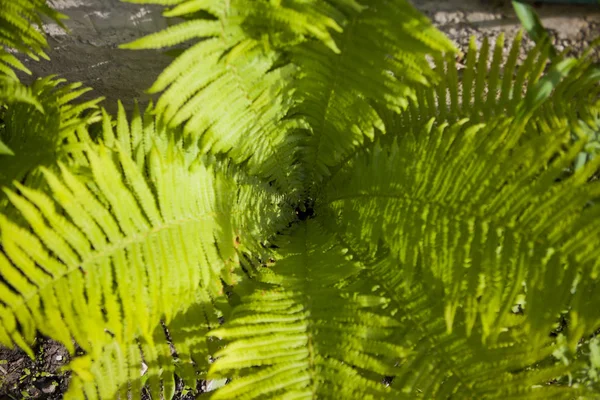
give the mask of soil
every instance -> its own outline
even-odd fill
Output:
[[[52,5],[71,18],[67,23],[72,35],[67,36],[52,24],[46,26],[50,47],[50,62],[26,62],[34,74],[30,77],[23,77],[25,81],[50,74],[58,74],[72,81],[79,81],[95,89],[88,97],[106,96],[104,104],[111,111],[116,109],[116,99],[123,99],[126,107],[131,108],[135,98],[144,104],[150,97],[144,93],[171,59],[157,51],[121,51],[116,46],[168,26],[160,14],[160,8],[122,3],[117,0],[49,0]],[[37,357],[32,361],[23,351],[0,348],[0,400],[33,399],[60,399],[68,386],[69,373],[60,369],[69,362],[69,355],[63,346],[51,340],[39,338],[34,350]],[[469,38],[474,35],[479,43],[486,37],[494,39],[503,31],[506,36],[506,48],[520,27],[508,0],[414,0],[415,5],[423,12],[464,51],[468,49]],[[551,31],[557,51],[572,47],[574,53],[578,53],[600,35],[600,6],[556,5],[537,5],[537,10],[544,25]],[[192,394],[181,395],[182,384],[178,382],[178,400],[193,399]],[[526,38],[523,53],[533,44]],[[205,389],[205,382],[199,382],[198,390]]]
[[[68,386],[70,372],[61,370],[69,361],[70,357],[64,346],[54,341],[39,337],[34,347],[36,358],[33,360],[22,351],[8,349],[0,347],[0,400],[32,399],[49,400],[56,400],[61,399]]]
[[[71,372],[64,368],[70,360],[69,353],[62,344],[47,338],[39,337],[33,348],[35,356],[33,360],[21,350],[11,350],[0,346],[0,400],[11,400],[32,399],[39,400],[60,400],[67,391]],[[176,394],[173,400],[196,400],[196,395],[188,390],[184,390],[184,385],[182,381],[176,378]],[[203,393],[212,382],[199,381],[196,388],[196,393]],[[141,400],[150,400],[151,398],[148,393],[144,392]]]
[[[505,47],[508,47],[521,26],[512,8],[511,2],[507,0],[414,0],[414,4],[433,21],[436,26],[450,37],[458,46],[461,50],[466,51],[471,36],[475,36],[476,41],[479,45],[485,36],[494,41],[502,32],[506,36]],[[553,37],[555,47],[559,52],[569,48],[575,53],[580,53],[596,38],[600,36],[600,5],[580,5],[546,4],[532,2],[544,26]],[[525,37],[523,53],[534,44],[531,40]]]

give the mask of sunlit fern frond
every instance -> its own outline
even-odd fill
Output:
[[[250,251],[287,225],[292,214],[283,203],[284,199],[265,183],[251,182],[219,160],[196,153],[196,157],[189,157],[185,147],[172,140],[161,141],[157,135],[153,145],[125,150],[119,141],[128,142],[142,132],[149,133],[151,125],[138,123],[143,120],[138,114],[130,122],[117,122],[112,145],[95,144],[88,140],[81,142],[89,170],[72,169],[60,162],[57,172],[42,168],[47,190],[32,189],[17,183],[14,189],[5,189],[8,198],[21,215],[19,221],[0,215],[0,235],[2,242],[0,257],[0,342],[5,345],[17,344],[27,350],[37,331],[63,343],[72,354],[74,350],[73,339],[88,355],[73,365],[79,377],[92,376],[101,377],[104,369],[121,374],[125,373],[102,354],[106,346],[113,346],[114,351],[131,349],[136,343],[149,343],[143,353],[156,351],[151,342],[162,322],[176,331],[176,318],[202,299],[206,307],[214,309],[214,303],[224,295],[222,280],[231,286],[241,277],[238,252]],[[173,370],[173,359],[160,358],[152,373]],[[204,331],[200,329],[197,337],[186,338],[179,332],[179,340],[204,342]],[[103,133],[110,135],[112,121],[104,119]],[[107,393],[119,389],[106,384],[102,389]],[[122,380],[115,378],[111,383],[122,384]],[[153,360],[152,352],[143,358]],[[154,141],[152,133],[147,140]]]
[[[527,97],[532,98],[536,96],[552,97],[552,101],[548,101],[534,111],[531,122],[546,124],[573,124],[582,119],[587,110],[597,102],[599,75],[597,68],[592,63],[593,59],[590,55],[591,48],[576,61],[572,60],[568,73],[560,76],[560,82],[548,82],[542,86],[540,79],[549,75],[552,67],[570,61],[561,55],[551,59],[549,42],[542,41],[534,47],[523,61],[519,62],[519,55],[522,50],[522,33],[517,33],[506,55],[504,49],[504,34],[500,35],[493,44],[487,37],[483,39],[481,46],[477,48],[475,38],[471,38],[464,66],[460,67],[453,54],[435,58],[435,69],[442,77],[437,85],[417,90],[417,97],[410,100],[408,110],[399,116],[389,114],[386,123],[396,129],[413,126],[420,126],[431,118],[452,123],[467,117],[472,124],[483,122],[495,117],[517,115]],[[540,126],[534,126],[531,130],[539,130]]]
[[[465,68],[457,71],[457,62],[451,57],[436,60],[436,70],[442,71],[443,77],[437,87],[419,92],[417,103],[412,101],[407,113],[385,119],[390,128],[399,131],[414,124],[418,126],[431,117],[441,121],[454,122],[467,117],[472,124],[486,121],[499,116],[517,115],[524,108],[531,108],[530,113],[525,120],[527,134],[534,135],[553,130],[569,130],[573,140],[583,139],[588,141],[573,165],[564,170],[567,175],[593,158],[598,151],[598,133],[600,129],[599,111],[600,73],[591,54],[596,45],[589,48],[577,60],[565,58],[564,53],[551,57],[552,47],[543,40],[530,52],[522,63],[516,62],[522,46],[520,33],[514,40],[507,57],[503,56],[503,34],[498,38],[492,50],[486,37],[480,49],[475,48],[475,41],[471,40]],[[559,72],[561,65],[566,68]],[[536,107],[530,107],[536,102]]]
[[[357,273],[361,268],[331,236],[327,236],[315,222],[310,221],[293,227],[293,232],[279,243],[275,264],[263,268],[260,280],[262,284],[242,296],[241,304],[235,308],[231,317],[221,328],[211,331],[208,335],[227,340],[227,345],[215,354],[216,360],[209,370],[209,376],[231,377],[232,381],[217,391],[211,398],[220,399],[327,398],[362,399],[403,398],[402,394],[380,384],[381,377],[393,374],[395,360],[403,357],[405,349],[388,340],[400,326],[391,317],[375,312],[387,302],[384,298],[368,293],[351,292],[336,288],[336,283],[344,278]]]
[[[48,58],[44,51],[47,46],[47,42],[43,32],[43,17],[49,18],[63,27],[61,20],[65,19],[65,16],[48,6],[46,0],[0,0],[0,73],[4,72],[7,65],[27,72],[27,69],[5,50],[11,49],[20,52],[36,60],[40,57],[47,59]]]
[[[271,234],[279,231],[295,218],[291,206],[296,199],[288,193],[276,190],[271,183],[248,174],[246,170],[229,162],[226,158],[204,154],[195,141],[186,136],[181,129],[170,128],[154,115],[154,107],[151,103],[142,115],[137,105],[129,122],[123,105],[119,102],[117,116],[113,122],[106,111],[102,111],[103,124],[98,140],[108,147],[114,149],[118,148],[134,160],[141,170],[149,169],[148,156],[151,151],[161,153],[167,151],[169,147],[174,145],[180,149],[187,163],[192,163],[198,159],[202,159],[207,163],[214,165],[218,172],[229,177],[237,188],[237,202],[233,203],[232,216],[235,226],[239,227],[239,236],[243,232],[247,237],[237,236],[238,251],[252,253],[255,257],[263,252],[264,244],[270,240]],[[272,195],[265,197],[256,195],[256,190],[264,190]],[[245,209],[264,210],[264,212],[253,214],[247,214]],[[275,207],[280,211],[274,213]]]
[[[549,45],[544,42],[538,43],[527,55],[524,61],[518,62],[521,49],[522,35],[520,31],[514,38],[507,55],[504,54],[504,35],[502,34],[491,45],[488,38],[484,37],[481,46],[477,47],[475,37],[471,38],[463,66],[459,69],[460,65],[453,54],[435,58],[435,70],[442,76],[438,85],[417,90],[417,96],[409,101],[407,112],[396,118],[402,126],[420,125],[434,117],[440,121],[454,122],[467,117],[474,123],[482,122],[499,115],[514,115],[525,96],[536,84],[547,67],[549,60]]]
[[[291,189],[299,186],[295,155],[297,138],[290,132],[299,122],[284,119],[291,102],[289,90],[286,85],[293,77],[293,67],[283,59],[278,47],[314,36],[334,47],[329,31],[340,28],[330,14],[334,11],[331,6],[321,9],[310,2],[293,1],[280,4],[263,1],[254,3],[251,8],[245,1],[150,1],[174,7],[164,14],[173,17],[187,17],[189,20],[124,46],[126,48],[157,48],[176,45],[193,40],[197,41],[164,70],[150,90],[152,93],[164,91],[156,106],[156,111],[171,126],[183,124],[185,133],[200,139],[201,147],[215,153],[226,153],[238,163],[247,161],[250,173],[274,179],[281,187]]]
[[[308,187],[311,178],[322,176],[330,166],[376,128],[383,129],[377,114],[369,103],[375,99],[394,110],[403,108],[415,85],[426,84],[434,76],[424,58],[425,54],[452,50],[451,43],[406,1],[360,3],[353,1],[293,1],[280,2],[256,1],[251,7],[243,1],[196,1],[156,2],[176,6],[164,14],[171,16],[190,16],[190,20],[125,46],[129,48],[153,48],[177,44],[193,38],[200,38],[199,42],[183,52],[160,76],[150,91],[164,91],[157,105],[157,112],[172,124],[185,124],[185,131],[200,135],[203,146],[215,152],[226,152],[237,162],[248,159],[250,170],[273,178],[285,188],[300,184],[287,176],[294,171],[294,180],[304,179],[303,186]],[[358,122],[342,116],[354,113],[363,115]],[[298,176],[298,161],[303,167],[302,175]],[[297,155],[299,148],[308,154]]]
[[[572,347],[584,335],[600,326],[597,310],[600,303],[597,293],[600,251],[597,245],[600,226],[596,217],[600,209],[593,201],[600,196],[600,185],[587,182],[597,169],[600,160],[596,159],[559,184],[555,182],[585,144],[581,140],[572,146],[569,131],[550,131],[540,135],[523,139],[523,130],[515,128],[515,119],[509,119],[473,126],[462,122],[433,127],[433,120],[419,131],[406,132],[404,138],[384,149],[377,145],[354,159],[335,176],[324,191],[319,208],[335,232],[339,232],[364,257],[373,257],[384,248],[400,264],[402,277],[410,282],[417,276],[429,287],[441,286],[448,330],[452,331],[457,313],[464,316],[466,333],[470,335],[478,320],[481,324],[483,340],[493,343],[503,331],[519,295],[525,295],[526,323],[532,338],[538,339],[549,334],[560,312],[570,311],[569,338]]]
[[[178,379],[191,389],[196,388],[199,380],[205,379],[209,367],[210,355],[216,348],[219,342],[205,340],[208,331],[220,325],[219,318],[223,314],[203,290],[199,290],[195,302],[178,314],[167,324],[157,324],[151,336],[140,338],[132,342],[123,343],[115,339],[109,341],[103,348],[102,354],[95,358],[85,355],[73,359],[69,365],[73,372],[69,389],[65,396],[65,400],[92,399],[140,399],[145,392],[155,398],[171,399],[175,392]]]
[[[44,109],[38,91],[44,87],[29,87],[21,84],[15,71],[31,74],[29,70],[17,56],[20,52],[37,61],[40,58],[49,59],[44,50],[47,46],[43,25],[44,19],[52,21],[65,28],[61,21],[67,17],[48,6],[46,0],[0,0],[0,136],[10,135],[12,133],[6,131],[6,110],[7,104],[24,103],[34,106],[38,112],[43,113]],[[14,150],[0,138],[0,159],[5,155],[14,155]],[[48,91],[52,85],[46,82]],[[46,107],[52,103],[47,101]],[[75,88],[69,87],[67,91]]]
[[[14,80],[18,80],[18,77],[14,70],[17,70],[29,74],[32,72],[24,66],[25,65],[14,55],[4,49],[0,49],[0,77],[6,77],[11,78]]]
[[[397,114],[406,108],[409,98],[413,98],[418,87],[425,87],[437,80],[435,72],[429,66],[426,56],[439,56],[445,52],[453,53],[454,48],[450,41],[434,28],[428,19],[423,16],[407,1],[367,1],[361,9],[344,10],[346,19],[341,32],[332,34],[341,52],[337,53],[330,52],[322,43],[314,41],[301,44],[292,50],[292,60],[299,66],[299,81],[294,85],[297,102],[290,114],[306,121],[309,128],[304,132],[303,149],[301,157],[309,182],[317,182],[329,173],[329,169],[367,140],[372,140],[376,131],[387,130],[376,108],[381,107]]]
[[[16,103],[26,103],[35,107],[36,111],[43,112],[43,108],[33,92],[32,88],[22,84],[18,79],[13,77],[0,75],[0,105],[4,109],[7,104]]]

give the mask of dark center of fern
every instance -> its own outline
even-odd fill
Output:
[[[298,220],[303,221],[314,218],[314,202],[312,199],[308,198],[302,203],[301,203],[296,207],[295,212],[297,216]]]

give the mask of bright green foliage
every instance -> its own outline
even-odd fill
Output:
[[[2,45],[2,50],[0,54],[6,54],[6,48],[13,49],[25,54],[38,61],[39,57],[47,59],[44,49],[47,45],[46,39],[43,34],[42,16],[49,18],[62,26],[61,20],[66,17],[49,7],[46,0],[0,0],[0,6],[2,12],[0,16],[0,45]],[[25,70],[25,68],[16,66],[20,64],[14,57],[0,59],[5,63],[17,67],[18,69]],[[40,30],[35,29],[35,25]]]
[[[600,185],[584,183],[597,168],[597,162],[590,164],[559,184],[550,186],[577,153],[581,144],[562,154],[561,148],[569,139],[563,131],[527,140],[515,147],[520,133],[509,120],[464,128],[461,123],[435,129],[430,126],[419,132],[406,132],[403,138],[386,149],[376,146],[368,153],[364,153],[332,179],[323,198],[324,214],[332,214],[337,222],[331,228],[344,233],[345,240],[366,257],[375,257],[376,253],[387,251],[402,267],[400,272],[407,283],[416,279],[433,288],[438,286],[443,293],[447,326],[451,330],[458,309],[464,314],[466,334],[470,335],[476,320],[480,319],[484,338],[495,342],[513,317],[511,310],[519,294],[524,293],[532,338],[538,340],[548,334],[554,321],[550,316],[559,314],[565,305],[572,301],[572,314],[586,313],[590,304],[585,304],[593,293],[600,266],[597,246],[588,246],[579,239],[584,232],[593,232],[595,228],[594,207],[584,209],[585,204],[600,196]],[[597,326],[600,320],[591,313],[590,326],[578,326],[576,319],[569,326],[575,332],[587,332]],[[549,155],[532,160],[531,153]],[[557,156],[548,166],[549,156]],[[469,159],[456,155],[471,154]],[[494,154],[494,164],[487,161]],[[570,291],[577,286],[574,297]]]
[[[38,111],[43,112],[43,108],[36,96],[35,89],[28,88],[20,83],[16,74],[15,69],[28,74],[31,73],[13,53],[15,51],[21,52],[38,61],[40,57],[49,59],[43,50],[48,45],[43,34],[42,17],[46,17],[63,26],[60,20],[66,18],[48,6],[45,0],[0,0],[0,118],[4,119],[3,115],[3,109],[6,104],[21,102],[34,106]],[[0,139],[0,154],[14,154],[12,150]],[[4,133],[1,125],[0,126],[0,134]]]
[[[185,21],[123,47],[154,48],[177,46],[178,56],[149,90],[162,93],[156,105],[127,115],[121,104],[114,118],[91,102],[74,103],[83,90],[48,77],[27,88],[0,84],[0,99],[4,99],[2,137],[16,156],[0,155],[2,191],[0,223],[0,343],[28,348],[38,331],[63,343],[75,354],[75,343],[85,352],[70,362],[73,376],[66,399],[139,399],[144,391],[154,398],[172,399],[178,378],[193,389],[199,379],[231,380],[208,396],[218,399],[319,398],[370,399],[456,398],[499,399],[596,398],[600,392],[598,340],[592,336],[600,327],[600,187],[597,180],[600,160],[588,151],[600,129],[599,73],[587,54],[580,58],[549,57],[550,47],[542,39],[519,66],[520,35],[505,59],[502,40],[468,48],[465,70],[457,70],[453,46],[404,0],[258,0],[139,0],[169,6],[165,14]]]
[[[105,117],[103,129],[104,143],[97,145],[85,140],[81,142],[88,162],[89,174],[77,175],[61,164],[59,174],[43,169],[52,197],[15,183],[21,194],[5,190],[13,205],[20,211],[32,233],[3,217],[0,221],[3,251],[0,261],[5,282],[0,288],[5,306],[0,311],[4,323],[0,334],[3,340],[21,345],[32,340],[36,330],[63,341],[72,352],[71,335],[93,360],[100,357],[106,342],[114,339],[115,345],[133,343],[138,336],[150,342],[161,318],[168,324],[176,314],[194,304],[200,289],[213,298],[223,293],[220,277],[230,284],[237,282],[235,266],[240,264],[234,247],[236,236],[246,237],[252,243],[252,232],[244,229],[247,225],[260,232],[269,232],[286,221],[286,215],[280,215],[279,199],[266,187],[251,183],[252,179],[228,169],[225,162],[216,161],[165,137],[149,117],[144,124],[138,113],[129,124],[121,112],[114,134],[110,119]]]
[[[404,355],[405,350],[388,339],[400,325],[393,317],[372,311],[388,303],[388,299],[367,293],[363,294],[336,288],[336,283],[357,273],[362,268],[334,238],[325,234],[317,224],[312,221],[298,225],[282,242],[276,243],[280,247],[274,255],[277,260],[273,266],[263,270],[258,281],[262,284],[241,298],[242,304],[234,309],[231,320],[208,335],[233,341],[214,355],[219,359],[208,372],[220,376],[236,378],[214,395],[216,399],[257,399],[287,396],[295,398],[329,397],[334,393],[342,399],[364,399],[397,398],[401,393],[395,393],[381,385],[376,376],[367,377],[360,373],[360,369],[390,376],[395,370],[393,363]]]
[[[245,0],[221,1],[135,1],[139,3],[155,3],[175,6],[164,15],[191,19],[122,47],[138,49],[170,46],[199,37],[199,42],[183,52],[157,79],[150,92],[164,92],[157,104],[157,112],[171,125],[184,124],[184,131],[200,137],[201,147],[214,153],[226,152],[236,162],[247,161],[250,173],[275,179],[285,190],[308,189],[308,183],[327,174],[327,169],[368,137],[372,138],[374,129],[386,130],[373,106],[378,103],[397,111],[403,107],[417,85],[426,85],[434,76],[425,59],[424,54],[452,50],[452,44],[404,0],[376,1],[367,7],[353,0],[323,1],[261,1],[249,6]],[[361,115],[360,120],[342,117],[350,110],[347,115]]]

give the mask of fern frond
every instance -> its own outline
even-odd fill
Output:
[[[381,384],[376,378],[393,372],[394,367],[385,361],[404,357],[404,349],[388,340],[399,326],[393,319],[377,312],[385,303],[385,299],[370,294],[353,293],[336,288],[336,283],[345,277],[356,273],[362,267],[347,256],[343,248],[311,221],[296,226],[285,242],[279,243],[275,264],[261,274],[262,285],[242,297],[242,304],[234,309],[231,319],[220,328],[212,331],[208,335],[229,341],[227,345],[215,354],[216,360],[208,372],[212,376],[233,377],[232,381],[211,396],[216,399],[311,398],[379,399],[384,398],[403,398],[401,393],[392,391]],[[376,377],[372,377],[363,371],[375,372]]]
[[[467,117],[473,124],[485,121],[496,116],[514,115],[527,92],[531,90],[541,77],[549,61],[549,46],[547,42],[541,42],[528,53],[526,58],[519,66],[517,63],[522,41],[522,33],[518,32],[514,39],[507,56],[503,54],[505,40],[503,33],[491,44],[486,36],[478,50],[474,36],[470,41],[464,68],[459,70],[455,57],[451,54],[435,58],[435,69],[441,76],[438,85],[417,90],[415,98],[410,99],[407,112],[395,117],[401,126],[418,126],[433,118],[451,123]]]
[[[292,116],[304,118],[310,127],[304,133],[302,160],[311,182],[317,182],[328,173],[329,169],[368,139],[372,140],[376,130],[385,131],[385,127],[377,110],[377,105],[397,113],[406,108],[409,99],[415,95],[415,88],[435,81],[435,74],[428,65],[426,55],[436,55],[454,50],[453,45],[406,1],[372,1],[361,9],[347,12],[343,32],[333,35],[341,51],[337,54],[330,52],[320,42],[307,42],[292,50],[292,60],[299,65],[299,80],[295,86],[298,103],[291,111]]]
[[[152,134],[145,138],[151,145],[142,144],[127,151],[124,144],[153,128],[138,115],[129,123],[125,120],[118,121],[112,146],[82,142],[90,171],[71,170],[60,162],[58,172],[42,169],[50,194],[15,183],[15,190],[5,189],[6,194],[25,222],[20,223],[0,215],[0,234],[2,241],[0,256],[0,296],[3,302],[0,313],[3,322],[0,337],[4,345],[16,344],[26,349],[37,331],[62,342],[73,353],[73,339],[89,356],[88,374],[102,376],[102,370],[118,368],[111,360],[116,356],[102,356],[104,348],[114,342],[114,351],[127,351],[138,340],[149,343],[143,354],[153,350],[152,339],[162,319],[169,328],[178,315],[196,303],[200,292],[205,300],[223,296],[222,280],[233,285],[240,276],[238,252],[259,244],[287,223],[290,219],[280,196],[265,184],[250,183],[218,161],[186,149],[172,140],[162,142]],[[111,121],[105,119],[103,133],[110,137]],[[251,225],[262,234],[260,238],[243,229]],[[162,360],[160,368],[172,367],[172,360]],[[251,206],[261,207],[253,212],[248,211]],[[102,389],[114,391],[114,386]],[[243,215],[234,215],[243,209]]]
[[[314,4],[294,1],[284,5],[271,2],[256,2],[251,8],[243,1],[224,2],[218,1],[160,2],[166,5],[179,4],[169,15],[197,17],[199,11],[205,11],[207,16],[190,20],[125,46],[127,48],[153,48],[177,44],[192,38],[200,37],[200,41],[182,53],[159,77],[150,92],[164,91],[155,109],[172,127],[184,123],[184,132],[200,138],[202,149],[209,149],[214,153],[227,153],[237,164],[247,160],[250,173],[274,179],[278,185],[289,189],[300,186],[294,154],[298,139],[290,132],[299,125],[293,120],[283,120],[290,104],[289,91],[285,87],[291,78],[292,67],[279,64],[281,56],[274,48],[301,40],[306,35],[314,35],[330,43],[329,29],[338,29],[337,23],[326,13],[330,7],[321,10]]]
[[[441,287],[418,282],[409,285],[404,279],[401,266],[395,265],[393,260],[386,259],[358,277],[351,288],[357,290],[370,290],[372,294],[388,299],[388,314],[393,315],[399,323],[392,341],[410,349],[400,363],[394,375],[389,377],[390,386],[415,398],[431,399],[436,398],[519,399],[574,398],[592,394],[582,387],[547,384],[552,380],[564,376],[577,366],[564,364],[551,356],[558,348],[549,337],[539,342],[529,341],[523,327],[526,316],[513,314],[508,328],[499,338],[495,345],[482,344],[479,333],[468,337],[463,332],[463,322],[456,321],[456,330],[448,333],[444,316],[444,302]]]
[[[0,0],[0,46],[1,44],[0,53],[5,53],[6,49],[13,49],[23,53],[37,61],[41,57],[46,59],[48,58],[44,51],[47,46],[47,42],[43,33],[42,17],[46,17],[52,20],[64,28],[65,28],[61,21],[67,17],[59,13],[48,6],[46,0]],[[3,56],[0,59],[0,64],[4,63],[9,65],[14,64],[14,59]]]
[[[88,355],[75,358],[69,365],[74,374],[64,399],[76,400],[86,398],[115,399],[141,398],[144,390],[154,398],[172,399],[175,391],[175,377],[176,373],[190,388],[195,388],[197,380],[205,379],[209,364],[209,351],[214,352],[213,346],[205,337],[208,330],[219,326],[217,309],[203,290],[198,292],[196,302],[179,314],[167,325],[158,324],[151,337],[142,338],[132,343],[122,343],[116,340],[109,341],[103,348],[103,352],[98,358],[94,359]]]
[[[19,70],[28,74],[32,74],[30,70],[26,68],[20,60],[12,54],[8,52],[3,49],[0,49],[0,76],[6,76],[15,80],[19,80],[14,70]]]
[[[387,149],[375,146],[366,154],[359,155],[331,181],[322,198],[321,212],[331,216],[332,230],[342,233],[357,252],[372,256],[381,248],[388,249],[402,267],[401,275],[409,281],[418,276],[430,286],[442,285],[447,328],[452,331],[458,311],[462,309],[467,335],[471,332],[477,321],[481,322],[484,340],[494,343],[503,329],[519,294],[526,294],[527,324],[532,336],[538,339],[547,335],[559,314],[567,307],[571,312],[570,341],[573,346],[585,332],[590,333],[600,324],[598,317],[591,312],[600,305],[600,300],[593,294],[598,283],[599,263],[597,242],[600,229],[595,216],[600,210],[592,203],[600,194],[598,182],[586,183],[599,164],[597,159],[557,185],[555,181],[572,161],[584,144],[580,141],[571,147],[568,132],[552,132],[526,140],[509,120],[468,127],[464,122],[432,128],[433,120],[420,132],[413,132]]]
[[[39,60],[39,57],[48,58],[43,50],[48,45],[43,33],[42,16],[47,17],[65,28],[60,21],[66,17],[52,9],[46,4],[46,0],[0,0],[0,111],[4,104],[18,102],[28,103],[33,106],[40,112],[44,112],[41,103],[36,97],[32,89],[21,84],[14,70],[19,70],[28,74],[32,74],[12,52],[16,51],[24,53],[35,60]],[[14,154],[13,150],[0,138],[0,157]],[[4,127],[0,125],[0,135],[4,134]]]
[[[158,78],[150,92],[165,90],[157,105],[157,112],[173,125],[185,123],[185,131],[200,135],[202,146],[216,153],[225,152],[238,163],[247,159],[252,173],[274,178],[283,187],[296,187],[303,178],[305,190],[316,165],[319,176],[343,154],[358,144],[376,128],[383,129],[378,116],[370,103],[373,99],[385,98],[384,104],[395,110],[402,108],[414,85],[426,83],[433,76],[423,55],[452,49],[452,45],[405,1],[381,2],[363,5],[353,1],[314,1],[254,2],[251,7],[244,1],[223,2],[205,1],[159,2],[168,5],[178,5],[165,14],[172,16],[191,16],[191,20],[125,46],[129,48],[153,48],[180,43],[187,39],[200,36],[202,41],[183,52]],[[363,115],[360,121],[345,119],[349,108]],[[309,176],[299,176],[297,162],[302,163]],[[297,145],[306,150],[307,156],[297,156]],[[202,19],[194,19],[200,10],[204,12]],[[295,75],[301,78],[296,84]]]
[[[42,106],[36,97],[32,89],[20,83],[18,80],[8,76],[4,76],[0,75],[0,104],[19,103],[26,103],[33,106],[38,112],[43,113],[44,111]]]
[[[0,155],[0,185],[9,185],[13,180],[22,181],[26,176],[30,184],[40,178],[36,168],[42,166],[52,167],[57,161],[70,162],[81,158],[79,146],[75,143],[79,141],[77,132],[98,120],[97,104],[104,98],[98,98],[82,102],[75,101],[90,88],[81,88],[82,83],[63,84],[64,80],[50,76],[35,80],[30,87],[8,78],[0,76],[0,103],[4,103],[6,108],[3,114],[4,125],[0,132],[0,140],[11,149],[14,156]],[[2,86],[2,82],[10,82],[11,86]]]
[[[568,123],[574,123],[578,118],[571,118],[582,112],[596,102],[595,97],[598,91],[598,74],[588,54],[576,60],[557,57],[551,62],[550,51],[551,45],[546,41],[541,41],[527,54],[526,58],[519,66],[517,62],[521,47],[522,35],[520,32],[514,39],[507,56],[503,55],[504,43],[504,35],[500,35],[494,44],[485,37],[480,48],[476,48],[475,37],[471,38],[464,68],[459,70],[454,55],[435,58],[435,70],[441,74],[440,84],[427,88],[420,88],[415,98],[410,99],[409,106],[406,112],[399,115],[388,115],[384,122],[395,129],[404,129],[422,125],[432,118],[452,123],[467,117],[472,124],[488,121],[496,117],[517,115],[524,103],[530,103],[538,96],[546,100],[551,96],[552,101],[545,101],[541,109],[525,104],[533,114],[533,119],[545,123],[548,118],[561,119],[569,114]],[[552,67],[556,71],[558,79],[554,82],[549,81]],[[559,72],[561,64],[571,64]],[[547,80],[543,86],[541,79]]]

